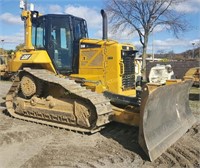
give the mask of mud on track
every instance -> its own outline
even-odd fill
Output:
[[[25,168],[29,167],[48,168],[68,167],[83,168],[120,168],[124,167],[128,168],[137,167],[148,168],[159,167],[200,167],[200,103],[199,101],[200,89],[196,88],[191,88],[190,102],[191,108],[194,114],[197,119],[197,123],[181,138],[171,147],[157,159],[153,162],[149,162],[137,142],[138,132],[138,128],[131,127],[116,123],[111,123],[103,130],[93,135],[84,135],[64,130],[42,125],[19,120],[10,117],[7,113],[4,107],[0,107],[0,168],[19,168],[17,167]],[[4,106],[4,99],[2,99],[5,95],[11,84],[12,83],[0,81],[0,100],[1,106]]]

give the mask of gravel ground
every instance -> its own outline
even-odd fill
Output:
[[[81,168],[128,168],[139,167],[146,168],[161,167],[165,168],[176,167],[200,167],[200,103],[199,101],[200,89],[196,88],[191,88],[190,105],[192,110],[197,120],[196,124],[182,137],[164,153],[157,159],[153,162],[149,162],[144,153],[137,142],[138,132],[138,128],[131,127],[116,123],[111,123],[102,131],[92,135],[84,135],[64,130],[65,129],[58,129],[34,123],[23,121],[9,117],[6,112],[4,105],[4,98],[11,84],[10,82],[0,81],[0,101],[1,105],[0,110],[0,168],[57,168],[63,167],[70,168],[68,167]]]

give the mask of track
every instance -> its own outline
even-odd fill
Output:
[[[26,99],[18,98],[20,94],[20,80],[19,78],[20,74],[16,78],[6,97],[6,106],[10,115],[16,118],[30,121],[34,122],[53,126],[81,132],[90,132],[92,133],[98,131],[107,123],[110,122],[109,119],[112,109],[109,100],[105,98],[102,94],[98,94],[90,91],[71,80],[64,78],[59,77],[44,69],[38,70],[27,69],[19,73],[25,73],[30,75],[38,79],[35,81],[40,81],[43,85],[47,85],[51,84],[51,88],[49,90],[55,89],[57,93],[58,92],[62,91],[62,96],[67,96],[70,98],[63,100],[66,101],[73,98],[73,103],[78,101],[79,105],[73,105],[73,110],[70,115],[65,113],[54,110],[45,107],[45,104],[50,101],[48,97],[47,97],[45,102],[44,98],[40,99],[36,97],[30,99]],[[28,108],[20,107],[20,103],[24,104],[25,101],[29,106]],[[89,112],[86,114],[80,114],[84,109],[82,108],[88,109]],[[83,128],[82,123],[87,124],[89,128]],[[49,97],[53,100],[49,102],[54,104],[56,100],[51,97]],[[89,115],[91,116],[91,120],[84,116]],[[42,101],[43,101],[44,107],[40,107]],[[56,88],[60,88],[57,91]],[[31,103],[34,102],[34,105]],[[42,111],[47,110],[44,112]]]

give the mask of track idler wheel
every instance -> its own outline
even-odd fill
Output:
[[[20,85],[22,93],[24,97],[29,98],[33,96],[33,95],[37,95],[39,96],[41,94],[42,86],[39,82],[40,81],[36,81],[33,76],[29,75],[30,74],[26,74],[22,76],[21,79],[21,83]]]

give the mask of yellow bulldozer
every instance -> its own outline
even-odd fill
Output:
[[[138,139],[139,143],[151,160],[155,159],[159,156],[170,146],[175,142],[194,124],[195,120],[189,107],[189,102],[188,98],[189,90],[192,84],[192,80],[178,81],[173,81],[171,85],[145,84],[140,87],[136,87],[135,76],[135,69],[134,60],[137,51],[133,45],[118,42],[107,38],[107,20],[106,13],[101,9],[103,24],[103,39],[92,39],[88,38],[87,24],[84,19],[70,15],[52,14],[42,15],[37,11],[27,9],[27,5],[21,0],[21,4],[22,12],[21,17],[25,24],[25,49],[16,52],[15,56],[11,63],[11,72],[18,72],[12,85],[6,97],[6,107],[11,116],[28,121],[59,127],[80,132],[94,133],[105,127],[107,123],[114,121],[130,125],[139,127],[139,135]]]
[[[11,59],[8,55],[3,53],[4,54],[0,55],[0,79],[7,79],[11,77],[10,73],[9,72],[9,62]]]
[[[184,77],[185,79],[188,78],[193,78],[193,85],[196,86],[200,87],[200,67],[194,67],[192,68],[191,68],[186,72]]]
[[[6,64],[7,60],[6,58],[8,58],[4,55],[0,55],[0,76],[1,78],[5,75],[7,67],[6,68],[7,62]]]

